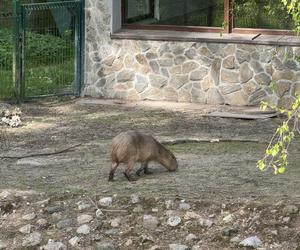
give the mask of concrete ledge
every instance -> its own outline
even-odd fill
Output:
[[[171,41],[194,42],[222,43],[250,44],[263,45],[269,45],[292,46],[300,46],[300,37],[295,36],[277,35],[261,35],[256,38],[254,34],[237,34],[233,33],[220,35],[220,33],[212,33],[190,32],[175,31],[155,30],[124,29],[121,29],[116,32],[111,34],[111,39],[119,39],[142,40]]]
[[[80,105],[101,105],[116,106],[128,108],[152,109],[157,110],[162,110],[178,112],[187,112],[196,113],[201,116],[206,116],[206,115],[216,111],[223,112],[230,112],[238,114],[243,114],[252,115],[256,114],[266,115],[273,114],[273,111],[268,110],[262,112],[259,106],[240,106],[218,105],[214,105],[194,103],[177,102],[167,101],[150,101],[146,100],[138,101],[132,101],[117,99],[102,99],[90,98],[88,97],[79,99],[76,103]]]

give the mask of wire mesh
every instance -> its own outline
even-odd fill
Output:
[[[10,98],[13,94],[14,87],[13,78],[13,43],[12,32],[13,20],[12,5],[10,1],[4,1],[0,5],[0,99]]]
[[[54,95],[74,93],[75,77],[75,29],[76,5],[69,5],[69,6],[57,4],[36,5],[28,6],[24,9],[24,27],[25,31],[24,50],[24,66],[25,94],[27,97],[48,95]]]
[[[71,1],[33,0],[16,0],[19,4],[20,8],[17,13],[13,13],[13,0],[0,0],[0,99],[10,98],[20,91],[20,94],[24,97],[30,97],[54,95],[69,94],[73,94],[77,92],[78,82],[78,58],[78,50],[76,41],[78,41],[78,27],[80,15],[79,9],[81,6],[78,0]],[[14,63],[14,55],[17,55],[16,60],[16,67],[13,67]],[[19,41],[15,39],[14,35],[21,39]]]

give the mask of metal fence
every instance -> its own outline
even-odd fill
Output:
[[[83,2],[78,0],[70,1],[57,1],[39,2],[32,3],[32,0],[13,0],[13,2],[8,2],[4,5],[0,5],[0,98],[5,98],[16,97],[22,99],[45,96],[72,94],[78,95],[80,90],[82,70],[82,53],[83,29],[83,15],[82,6]]]
[[[7,3],[5,4],[1,3],[0,6],[0,99],[5,97],[9,97],[13,95],[14,86],[13,85],[13,40],[12,36],[13,18],[13,13],[12,4]]]

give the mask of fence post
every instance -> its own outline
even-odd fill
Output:
[[[84,86],[85,82],[85,75],[84,77],[85,69],[85,0],[81,0],[81,11],[80,15],[81,25],[81,33],[80,31],[81,36],[80,43],[81,50],[80,57],[81,55],[80,66],[80,83],[78,95],[79,95],[82,93]]]
[[[13,82],[15,86],[15,97],[17,98],[17,102],[20,103],[21,99],[21,70],[20,49],[20,34],[19,30],[20,16],[20,9],[19,0],[12,0],[13,2]]]

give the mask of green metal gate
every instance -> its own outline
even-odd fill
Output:
[[[16,53],[16,78],[18,94],[23,99],[46,96],[61,95],[79,95],[81,86],[82,76],[82,50],[83,22],[82,1],[59,1],[53,2],[49,1],[45,3],[24,4],[20,3],[16,5],[17,16],[16,33],[20,35],[16,39],[17,46]]]

